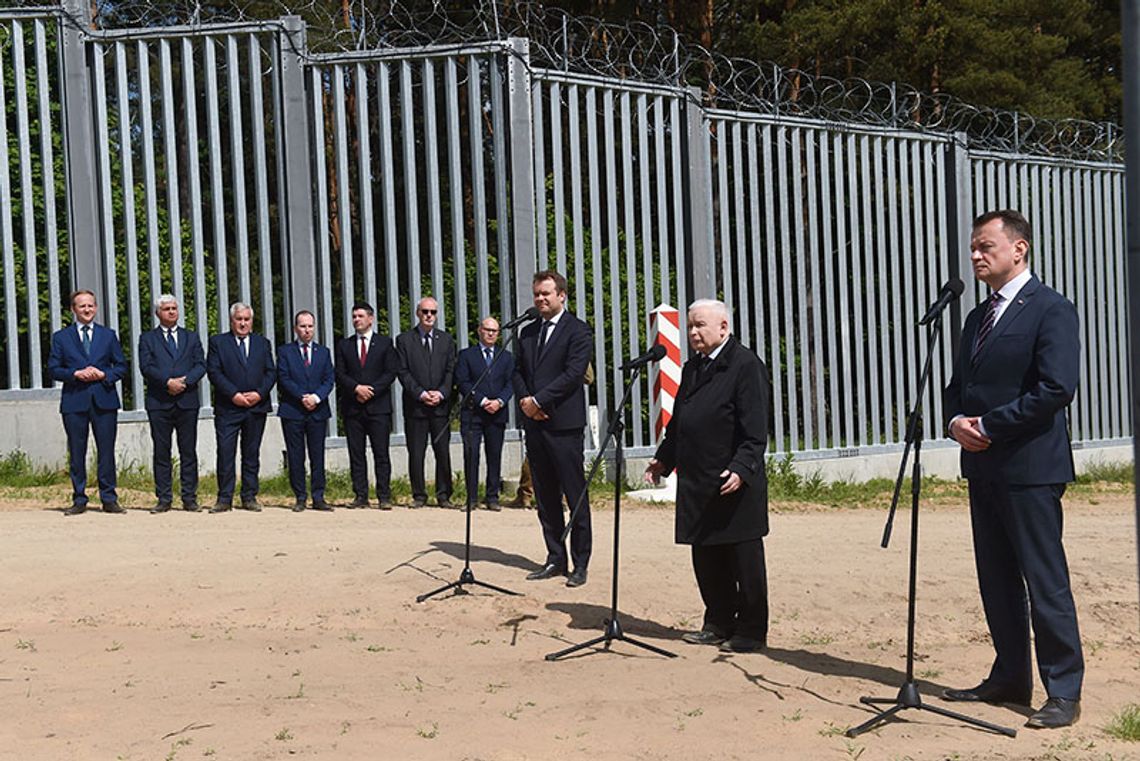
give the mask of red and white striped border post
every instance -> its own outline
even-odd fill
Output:
[[[681,379],[681,352],[679,310],[671,306],[662,303],[650,312],[650,334],[652,343],[664,346],[666,350],[666,356],[653,366],[652,377],[651,417],[653,422],[654,444],[659,444],[673,413],[674,403]]]

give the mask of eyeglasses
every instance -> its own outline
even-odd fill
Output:
[[[426,315],[434,315],[438,313],[438,309],[421,309],[420,312]]]

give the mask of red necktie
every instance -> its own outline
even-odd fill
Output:
[[[367,340],[363,335],[360,338],[361,343],[360,354],[360,361],[361,367],[364,367],[367,359],[368,349],[367,344]]]
[[[304,365],[306,368],[310,366],[310,362],[309,347],[307,343],[302,346]]]

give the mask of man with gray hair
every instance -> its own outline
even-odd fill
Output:
[[[719,645],[722,651],[739,653],[761,651],[766,645],[768,622],[767,582],[763,538],[768,533],[767,490],[764,457],[768,437],[770,392],[767,369],[757,355],[731,335],[728,309],[723,302],[705,299],[693,302],[688,311],[688,338],[692,352],[683,369],[673,414],[662,440],[644,475],[652,483],[676,469],[678,474],[676,506],[675,542],[691,545],[694,570],[705,609],[702,629],[682,636],[690,644]]]
[[[200,405],[199,383],[206,373],[205,356],[198,334],[179,327],[179,304],[176,297],[167,293],[155,299],[155,314],[160,324],[141,334],[138,343],[138,362],[146,387],[145,404],[153,446],[152,463],[157,503],[150,511],[155,514],[170,511],[173,500],[171,445],[172,436],[177,438],[180,467],[180,490],[182,506],[187,511],[197,511],[198,463],[196,449],[198,417]]]
[[[217,499],[210,513],[230,511],[236,484],[235,459],[240,436],[242,462],[241,485],[241,507],[246,510],[260,511],[257,496],[259,489],[259,462],[260,448],[268,414],[271,409],[270,392],[276,381],[276,368],[271,344],[265,337],[252,333],[253,311],[250,305],[239,302],[233,304],[229,310],[231,331],[210,337],[207,359],[207,373],[213,388],[217,459],[216,473],[218,482]]]

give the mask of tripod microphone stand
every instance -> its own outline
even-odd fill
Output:
[[[621,401],[612,413],[608,430],[590,468],[587,483],[592,482],[603,460],[606,447],[612,439],[615,445],[615,471],[613,561],[610,616],[603,623],[604,633],[592,639],[545,656],[545,660],[554,661],[582,650],[604,643],[603,648],[608,650],[612,641],[622,641],[663,656],[674,658],[676,654],[626,635],[623,630],[618,615],[618,579],[621,499],[624,474],[624,410],[627,404],[633,387],[640,375],[641,367],[635,367],[625,386]],[[577,515],[585,506],[586,492],[583,493],[571,513],[560,541],[565,542]]]
[[[923,391],[930,381],[932,360],[941,332],[941,314],[931,319],[927,342],[927,353],[914,404],[908,416],[904,451],[896,481],[891,505],[881,543],[882,548],[888,547],[908,459],[913,446],[914,460],[911,478],[911,520],[909,565],[906,672],[905,680],[895,698],[861,697],[860,702],[866,705],[888,705],[865,722],[845,732],[847,737],[855,737],[868,731],[907,709],[924,710],[974,726],[1012,737],[1016,736],[1016,730],[971,717],[923,702],[914,675],[918,530],[922,471],[921,462]]]
[[[456,595],[468,594],[464,587],[470,585],[477,586],[505,594],[519,596],[519,593],[476,579],[470,565],[472,514],[472,496],[469,492],[464,510],[466,516],[465,525],[464,566],[457,580],[416,597],[416,602],[423,602],[432,597],[454,589]],[[451,425],[456,415],[469,405],[473,405],[475,392],[505,354],[499,351],[486,367],[467,393],[449,416],[447,425],[440,435],[450,435]],[[525,321],[516,321],[515,325],[510,327],[511,335],[507,345],[514,346],[517,342],[517,327]],[[471,431],[463,433],[465,456],[468,446],[468,441]]]

